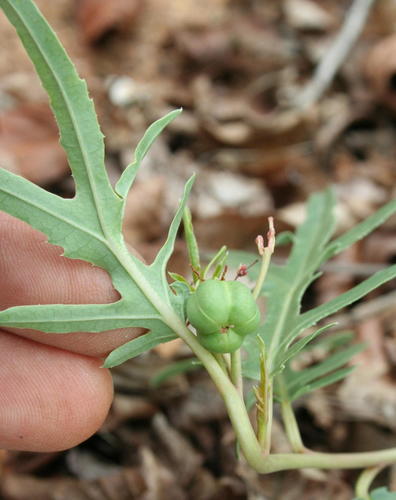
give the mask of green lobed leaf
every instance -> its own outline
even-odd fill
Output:
[[[268,356],[268,368],[270,372],[274,371],[276,359],[279,354],[279,348],[285,337],[293,328],[299,316],[301,300],[306,289],[316,276],[317,269],[322,259],[328,241],[332,234],[334,227],[334,195],[331,188],[323,192],[313,195],[309,200],[307,210],[307,217],[303,224],[298,227],[294,238],[294,242],[289,259],[284,266],[271,266],[263,290],[266,299],[266,318],[260,330],[260,335],[264,340]],[[259,355],[255,338],[248,337],[243,345],[249,355],[243,366],[245,376],[255,379],[259,379]]]
[[[183,211],[194,179],[187,182],[179,207],[171,224],[167,239],[152,265],[147,266],[129,252],[122,237],[121,222],[124,200],[111,187],[104,165],[104,146],[95,111],[84,81],[79,78],[74,67],[56,36],[37,8],[32,0],[0,0],[0,6],[16,29],[48,94],[60,131],[62,145],[66,152],[76,184],[76,195],[74,199],[66,200],[51,194],[26,180],[0,168],[0,209],[25,221],[48,236],[49,242],[63,247],[66,257],[86,260],[108,271],[115,287],[122,297],[114,304],[54,305],[19,306],[0,311],[0,324],[9,327],[39,329],[46,332],[63,333],[74,331],[100,332],[104,330],[136,326],[152,329],[149,334],[116,352],[111,359],[124,359],[127,352],[133,355],[176,336],[171,330],[180,320],[177,298],[170,290],[166,278],[166,265],[171,254]],[[139,144],[135,157],[135,165],[128,169],[118,185],[121,194],[126,194],[140,162],[160,130],[180,112],[176,110],[152,125]]]
[[[126,343],[112,351],[107,357],[103,365],[106,368],[111,368],[119,365],[130,359],[135,357],[149,350],[158,345],[175,339],[177,336],[173,333],[169,331],[158,332],[157,330],[154,330],[141,336]]]
[[[66,152],[76,185],[77,196],[72,202],[84,210],[85,218],[89,218],[91,227],[94,224],[103,231],[113,228],[112,235],[116,235],[116,229],[120,223],[121,202],[112,189],[105,171],[103,135],[100,130],[92,101],[89,97],[85,81],[79,78],[74,67],[57,37],[31,0],[0,0],[0,6],[17,31],[49,97],[60,131],[61,143]]]
[[[279,348],[278,354],[273,364],[273,374],[281,370],[282,366],[286,364],[290,359],[294,357],[299,353],[311,342],[315,339],[321,334],[328,329],[333,327],[337,323],[330,323],[320,328],[312,333],[301,338],[294,343],[290,347],[286,342],[282,342]]]
[[[336,255],[367,235],[382,224],[392,215],[396,213],[396,198],[383,206],[370,216],[360,223],[355,226],[345,233],[331,242],[329,246],[329,250],[330,252],[329,257]]]
[[[323,350],[327,352],[333,351],[338,348],[343,347],[353,341],[355,334],[353,331],[342,331],[338,332],[334,332],[329,335],[322,336],[306,346],[303,351],[308,351],[312,350],[319,349]]]
[[[265,342],[268,354],[268,364],[271,368],[272,375],[279,375],[283,368],[296,353],[301,345],[304,350],[308,344],[303,339],[293,342],[304,330],[359,299],[382,284],[396,277],[396,265],[380,271],[340,296],[305,313],[300,314],[300,303],[305,290],[319,274],[317,270],[326,260],[359,239],[375,228],[396,210],[396,202],[391,202],[353,229],[328,244],[334,226],[333,213],[334,199],[330,191],[312,196],[308,204],[307,217],[296,233],[290,256],[284,266],[271,266],[262,291],[266,297],[267,317],[261,329],[261,335]],[[256,340],[248,337],[243,345],[249,355],[243,366],[245,376],[259,380],[259,362]],[[238,253],[235,258],[240,258],[244,254]],[[294,393],[298,390],[297,386],[293,386]],[[300,385],[304,386],[304,381],[300,379]],[[251,274],[258,272],[251,269]]]
[[[300,372],[294,370],[289,385],[289,390],[292,391],[301,386],[308,384],[330,372],[335,370],[346,364],[353,356],[360,352],[365,348],[364,344],[356,344],[331,355],[323,361],[305,369]]]
[[[343,379],[353,371],[355,367],[353,366],[348,366],[335,371],[330,374],[319,379],[309,384],[301,386],[300,388],[293,393],[289,395],[289,401],[295,400],[308,393],[333,384]]]
[[[174,250],[174,245],[179,227],[182,219],[187,200],[193,185],[195,178],[194,174],[187,182],[185,186],[183,196],[179,204],[179,207],[173,219],[169,228],[167,238],[164,244],[158,253],[154,261],[150,266],[150,272],[156,276],[161,276],[163,290],[169,289],[166,276],[166,268],[168,261]]]
[[[299,371],[294,370],[289,367],[284,373],[283,390],[281,397],[285,398],[289,401],[292,401],[307,393],[328,385],[340,380],[350,372],[355,367],[351,366],[341,368],[348,363],[353,356],[365,348],[364,344],[357,344],[337,351],[322,361],[312,366],[303,369]]]
[[[129,300],[121,300],[111,304],[92,304],[82,305],[60,304],[23,306],[11,307],[0,312],[0,325],[11,328],[31,328],[50,333],[69,333],[78,331],[99,332],[106,330],[139,326],[156,330],[161,327],[162,317],[147,301],[142,301],[138,306]]]
[[[115,189],[117,193],[120,196],[125,199],[134,180],[137,172],[143,160],[153,143],[169,123],[179,116],[182,111],[180,108],[172,111],[149,126],[143,137],[139,142],[136,148],[133,162],[127,166],[116,184]]]
[[[303,330],[315,324],[321,320],[336,312],[346,306],[358,300],[383,284],[396,277],[396,264],[385,269],[381,270],[357,285],[353,288],[326,303],[306,312],[301,315],[297,324],[290,336],[297,335]]]

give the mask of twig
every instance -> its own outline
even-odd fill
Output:
[[[319,99],[329,86],[337,72],[349,53],[360,34],[365,24],[371,8],[376,0],[354,0],[350,8],[346,14],[344,22],[340,30],[333,43],[325,55],[316,68],[315,72],[311,80],[296,99],[295,103],[298,108],[303,109],[309,108]]]

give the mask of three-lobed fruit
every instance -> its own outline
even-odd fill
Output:
[[[199,284],[196,291],[187,299],[186,309],[188,321],[195,327],[201,344],[211,352],[220,353],[232,353],[240,347],[246,335],[253,332],[258,328],[260,320],[260,313],[257,305],[248,287],[239,281],[227,281],[210,279]]]

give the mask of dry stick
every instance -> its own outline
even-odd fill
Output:
[[[318,65],[311,80],[296,99],[295,104],[299,109],[306,109],[315,104],[330,85],[337,72],[349,53],[360,34],[365,24],[371,8],[376,0],[354,0],[351,7],[346,14],[344,22],[332,45]]]

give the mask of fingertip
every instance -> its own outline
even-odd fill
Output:
[[[109,410],[113,395],[113,387],[110,373],[107,369],[101,368],[101,360],[87,357],[36,343],[5,333],[0,333],[0,386],[3,388],[0,395],[0,448],[30,451],[57,451],[70,448],[87,439],[101,426]]]

